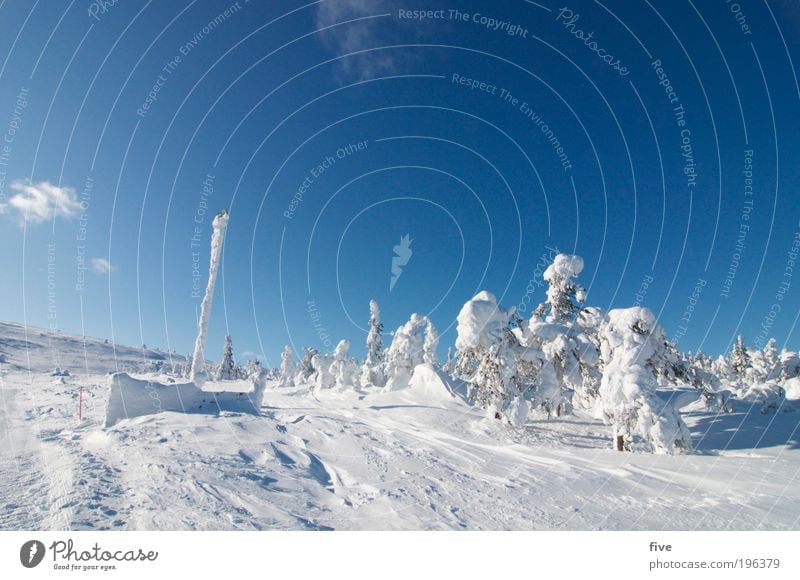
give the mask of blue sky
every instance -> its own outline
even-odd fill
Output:
[[[401,325],[413,311],[429,315],[443,333],[442,352],[455,340],[454,319],[463,302],[484,288],[528,314],[544,297],[540,270],[555,249],[584,256],[588,303],[602,308],[648,305],[683,350],[726,351],[737,332],[754,345],[765,334],[797,350],[800,289],[791,254],[800,226],[798,191],[800,99],[795,63],[800,62],[800,10],[791,2],[553,2],[458,3],[381,1],[197,2],[121,2],[102,8],[90,2],[4,2],[0,7],[0,267],[0,319],[189,352],[200,301],[192,283],[206,284],[211,216],[227,207],[231,215],[207,352],[212,358],[230,332],[236,351],[263,354],[273,365],[283,344],[326,348],[340,338],[350,338],[355,354],[362,355],[369,298],[378,299],[387,331]],[[408,234],[412,254],[390,291],[393,249]]]

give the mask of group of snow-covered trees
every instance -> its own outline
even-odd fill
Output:
[[[373,389],[399,390],[407,386],[416,366],[423,363],[438,365],[437,351],[439,338],[437,330],[429,318],[415,314],[392,334],[393,339],[388,349],[383,349],[383,326],[380,320],[380,311],[377,302],[372,300],[370,304],[369,328],[366,345],[366,357],[360,365],[350,353],[350,342],[342,339],[331,353],[321,353],[312,348],[306,348],[298,366],[294,361],[294,354],[290,346],[284,346],[278,380],[279,386],[289,386],[309,384],[316,390],[333,389],[348,390],[364,388]]]
[[[773,338],[760,350],[747,348],[740,336],[729,354],[713,359],[702,353],[682,353],[667,337],[651,311],[641,307],[615,309],[608,312],[585,305],[586,293],[577,280],[585,265],[579,256],[558,254],[542,275],[548,286],[545,301],[536,308],[528,320],[518,315],[514,308],[505,309],[490,292],[483,291],[464,304],[457,316],[455,354],[450,350],[440,370],[465,383],[466,400],[485,410],[489,417],[522,427],[531,413],[549,417],[566,415],[577,409],[603,419],[610,426],[615,449],[674,453],[689,452],[692,448],[688,429],[669,397],[677,386],[692,386],[710,411],[730,412],[736,399],[757,406],[766,413],[786,409],[786,388],[800,390],[800,356],[787,350],[779,353]],[[377,302],[371,300],[365,359],[359,363],[350,353],[350,342],[342,339],[329,354],[306,347],[298,363],[290,346],[284,348],[277,377],[279,386],[308,386],[317,393],[328,389],[396,391],[407,388],[418,365],[438,366],[439,333],[429,318],[415,313],[392,333],[389,348],[384,348],[384,334]],[[253,374],[234,365],[230,336],[215,375],[222,380]]]
[[[617,309],[606,314],[595,308],[584,307],[585,291],[575,280],[584,267],[581,257],[560,254],[543,274],[548,285],[547,300],[538,307],[528,321],[499,305],[493,295],[483,291],[465,304],[458,316],[455,375],[469,383],[468,396],[472,402],[486,409],[489,415],[515,425],[524,424],[530,410],[552,415],[561,415],[576,407],[595,413],[612,426],[615,446],[620,450],[642,449],[669,452],[692,450],[688,430],[678,414],[655,394],[659,369],[666,360],[667,342],[652,313],[644,308]]]

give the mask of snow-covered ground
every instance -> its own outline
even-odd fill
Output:
[[[369,529],[722,529],[800,529],[800,454],[797,429],[800,413],[760,414],[757,409],[716,416],[691,403],[682,410],[697,452],[687,457],[613,452],[608,426],[581,414],[553,420],[529,420],[524,429],[511,429],[483,418],[483,413],[450,394],[434,377],[393,393],[324,392],[314,397],[306,386],[281,388],[269,383],[260,413],[187,414],[168,412],[123,420],[108,429],[103,427],[111,371],[140,366],[153,359],[167,360],[166,353],[110,345],[104,342],[0,322],[0,529]],[[79,387],[83,386],[84,420],[78,420]],[[70,370],[70,376],[51,376],[56,366]]]

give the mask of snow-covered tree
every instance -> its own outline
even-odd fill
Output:
[[[343,339],[337,345],[333,354],[333,359],[329,371],[334,380],[334,386],[340,389],[352,389],[358,386],[358,366],[355,359],[349,353],[349,340]]]
[[[281,360],[279,378],[279,386],[294,386],[295,376],[297,371],[294,359],[294,354],[292,349],[289,345],[285,345],[281,355]]]
[[[751,367],[750,357],[746,348],[744,345],[744,340],[742,335],[738,335],[730,356],[729,363],[732,372],[733,378],[741,381],[745,380],[746,375]]]
[[[251,358],[245,367],[244,372],[246,378],[260,378],[262,374],[263,370],[262,366],[260,362],[257,358]]]
[[[800,357],[797,352],[789,351],[784,348],[781,353],[780,357],[781,369],[781,380],[784,381],[800,376]]]
[[[557,254],[542,276],[548,284],[547,301],[538,306],[535,312],[536,317],[545,317],[547,322],[561,322],[574,318],[576,313],[580,311],[581,305],[586,299],[586,291],[573,280],[582,272],[584,265],[582,257],[573,255]]]
[[[688,429],[677,411],[660,399],[656,392],[656,379],[659,371],[658,366],[663,358],[666,343],[663,332],[651,311],[645,308],[636,307],[610,311],[602,333],[602,355],[605,367],[600,389],[600,403],[604,420],[613,426],[614,446],[617,450],[632,450],[639,448],[649,451],[667,453],[690,452],[692,448]]]
[[[468,398],[476,405],[487,410],[487,416],[506,421],[516,426],[524,425],[530,406],[525,397],[543,363],[541,353],[522,346],[517,335],[508,328],[513,311],[502,308],[491,293],[482,291],[463,306],[457,318],[456,363],[455,374],[469,383]]]
[[[722,381],[728,382],[733,380],[733,372],[729,358],[723,355],[719,355],[712,363],[711,368],[712,373]]]
[[[424,336],[427,323],[426,317],[413,313],[408,322],[398,328],[394,333],[392,343],[386,353],[385,375],[386,379],[386,389],[390,391],[405,388],[408,384],[416,366],[423,363],[424,343]]]
[[[234,380],[239,378],[238,373],[238,369],[235,362],[233,354],[232,340],[230,335],[226,335],[225,340],[225,344],[221,361],[217,370],[216,379],[219,380]]]
[[[227,211],[223,208],[215,217],[212,222],[211,252],[210,257],[209,275],[205,292],[201,305],[198,323],[198,333],[195,343],[195,347],[192,359],[191,374],[191,380],[199,385],[203,383],[207,374],[205,369],[206,365],[204,354],[205,343],[210,319],[217,274],[221,260],[223,242],[229,219]]]
[[[313,357],[319,354],[316,348],[306,347],[303,352],[303,355],[298,366],[295,378],[295,385],[300,385],[309,382],[315,371],[312,363]]]
[[[317,392],[318,391],[331,388],[335,385],[336,379],[330,371],[333,360],[332,355],[326,355],[321,353],[317,353],[312,356],[311,362],[314,373],[310,376],[309,381]]]
[[[436,328],[430,319],[428,319],[425,331],[425,336],[423,346],[423,362],[436,366],[438,366],[438,356],[437,352],[439,341],[439,335]]]
[[[599,353],[599,329],[604,320],[604,313],[598,308],[581,308],[586,293],[574,280],[583,270],[583,260],[579,256],[558,254],[551,265],[544,271],[544,279],[548,282],[547,301],[537,307],[532,318],[526,323],[522,323],[522,344],[543,351],[546,361],[541,370],[532,398],[533,406],[544,411],[549,415],[569,412],[573,404],[590,411],[595,405],[601,377]]]
[[[454,371],[454,364],[452,352],[452,347],[448,347],[445,363],[442,367],[442,369],[445,373],[450,374]]]
[[[774,380],[780,378],[781,372],[781,361],[777,350],[775,338],[770,338],[764,347],[763,352],[763,358],[765,367],[764,372],[766,380]]]
[[[378,303],[374,300],[370,300],[370,309],[369,330],[367,338],[367,354],[361,369],[361,373],[360,382],[363,387],[383,387],[385,383],[384,370],[384,356],[382,339],[383,325],[380,320],[380,313]]]

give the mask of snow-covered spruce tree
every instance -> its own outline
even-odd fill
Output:
[[[729,363],[732,373],[732,379],[744,382],[751,367],[750,357],[744,344],[743,335],[738,335],[730,356]]]
[[[262,366],[260,362],[257,358],[251,358],[245,367],[244,372],[246,378],[257,379],[261,377],[263,370]]]
[[[303,355],[299,363],[295,379],[295,385],[300,385],[309,382],[315,371],[312,363],[313,357],[319,354],[316,348],[310,347],[305,347],[303,353]]]
[[[221,361],[218,368],[216,376],[216,380],[235,380],[239,378],[238,373],[238,369],[235,362],[233,354],[232,340],[230,335],[226,335],[225,340],[225,344]]]
[[[584,265],[583,259],[579,256],[563,254],[557,254],[542,276],[548,284],[547,300],[536,308],[535,313],[537,317],[545,317],[546,322],[561,322],[574,319],[586,297],[585,290],[575,282],[575,278],[582,272]]]
[[[294,386],[295,376],[297,371],[294,359],[294,354],[292,349],[289,345],[285,345],[281,355],[281,361],[279,375],[279,386]]]
[[[533,407],[557,416],[570,411],[573,403],[582,409],[591,410],[595,407],[600,380],[598,328],[605,318],[600,309],[588,309],[584,315],[582,305],[585,299],[585,292],[574,280],[583,270],[583,260],[578,256],[558,254],[551,265],[544,271],[544,279],[548,282],[547,301],[538,306],[522,332],[523,344],[541,350],[547,359],[532,397]]]
[[[756,349],[747,349],[747,355],[750,361],[750,365],[745,375],[745,382],[748,388],[766,381],[768,372],[764,354],[763,351]]]
[[[370,309],[369,330],[366,343],[367,351],[365,359],[361,369],[361,373],[360,382],[362,387],[382,387],[385,385],[384,368],[384,357],[382,337],[383,325],[380,320],[380,310],[377,302],[374,299],[370,301]]]
[[[711,372],[722,381],[729,384],[733,379],[733,370],[732,370],[729,358],[723,355],[719,355],[711,364]]]
[[[734,408],[734,397],[732,391],[722,388],[722,379],[716,372],[717,367],[727,377],[730,371],[724,357],[719,358],[720,363],[712,362],[710,358],[699,351],[695,356],[690,355],[681,357],[681,362],[684,366],[685,370],[683,374],[678,376],[679,380],[694,387],[698,392],[708,411],[717,413],[724,412],[732,412]]]
[[[349,353],[349,340],[343,339],[337,345],[334,351],[329,372],[333,378],[335,387],[341,389],[352,389],[358,387],[358,366],[356,361]]]
[[[781,353],[780,357],[781,367],[781,380],[784,381],[800,376],[800,357],[797,352],[789,351],[784,348]]]
[[[749,360],[749,365],[746,369],[744,381],[739,381],[740,390],[739,397],[753,404],[759,404],[763,413],[773,413],[780,409],[785,410],[792,410],[792,408],[784,405],[786,397],[785,391],[781,384],[781,378],[780,363],[774,339],[769,339],[763,350],[753,349],[747,350],[746,354]]]
[[[317,391],[332,388],[335,384],[335,377],[331,374],[330,370],[333,360],[332,355],[318,353],[313,355],[311,362],[313,370],[313,374],[309,378],[312,388]]]
[[[439,335],[436,328],[430,319],[428,319],[425,330],[425,336],[423,344],[423,362],[434,366],[438,366],[438,356],[437,352],[439,341]]]
[[[442,369],[445,373],[450,374],[454,371],[454,364],[452,352],[452,347],[448,347],[445,363],[442,367]]]
[[[651,311],[645,308],[636,307],[610,311],[602,333],[602,357],[606,364],[600,389],[600,403],[603,416],[607,423],[613,426],[614,448],[621,451],[639,449],[662,453],[675,453],[690,452],[692,448],[688,429],[677,411],[660,399],[656,392],[657,367],[663,356],[666,343],[663,332]]]
[[[418,314],[414,313],[406,323],[398,328],[394,333],[392,342],[386,353],[385,375],[386,381],[385,390],[392,391],[402,389],[408,386],[415,367],[423,362],[425,328],[427,324],[427,318]]]
[[[524,425],[530,406],[524,395],[531,388],[544,361],[542,354],[521,345],[518,336],[509,328],[510,318],[513,313],[498,305],[495,297],[490,292],[482,291],[464,305],[457,318],[456,360],[455,375],[468,383],[468,397],[471,402],[487,411],[487,416],[505,421],[516,426]]]
[[[781,374],[781,362],[778,353],[775,338],[770,338],[764,347],[763,351],[763,358],[765,367],[764,372],[766,380],[775,380],[780,378]]]

